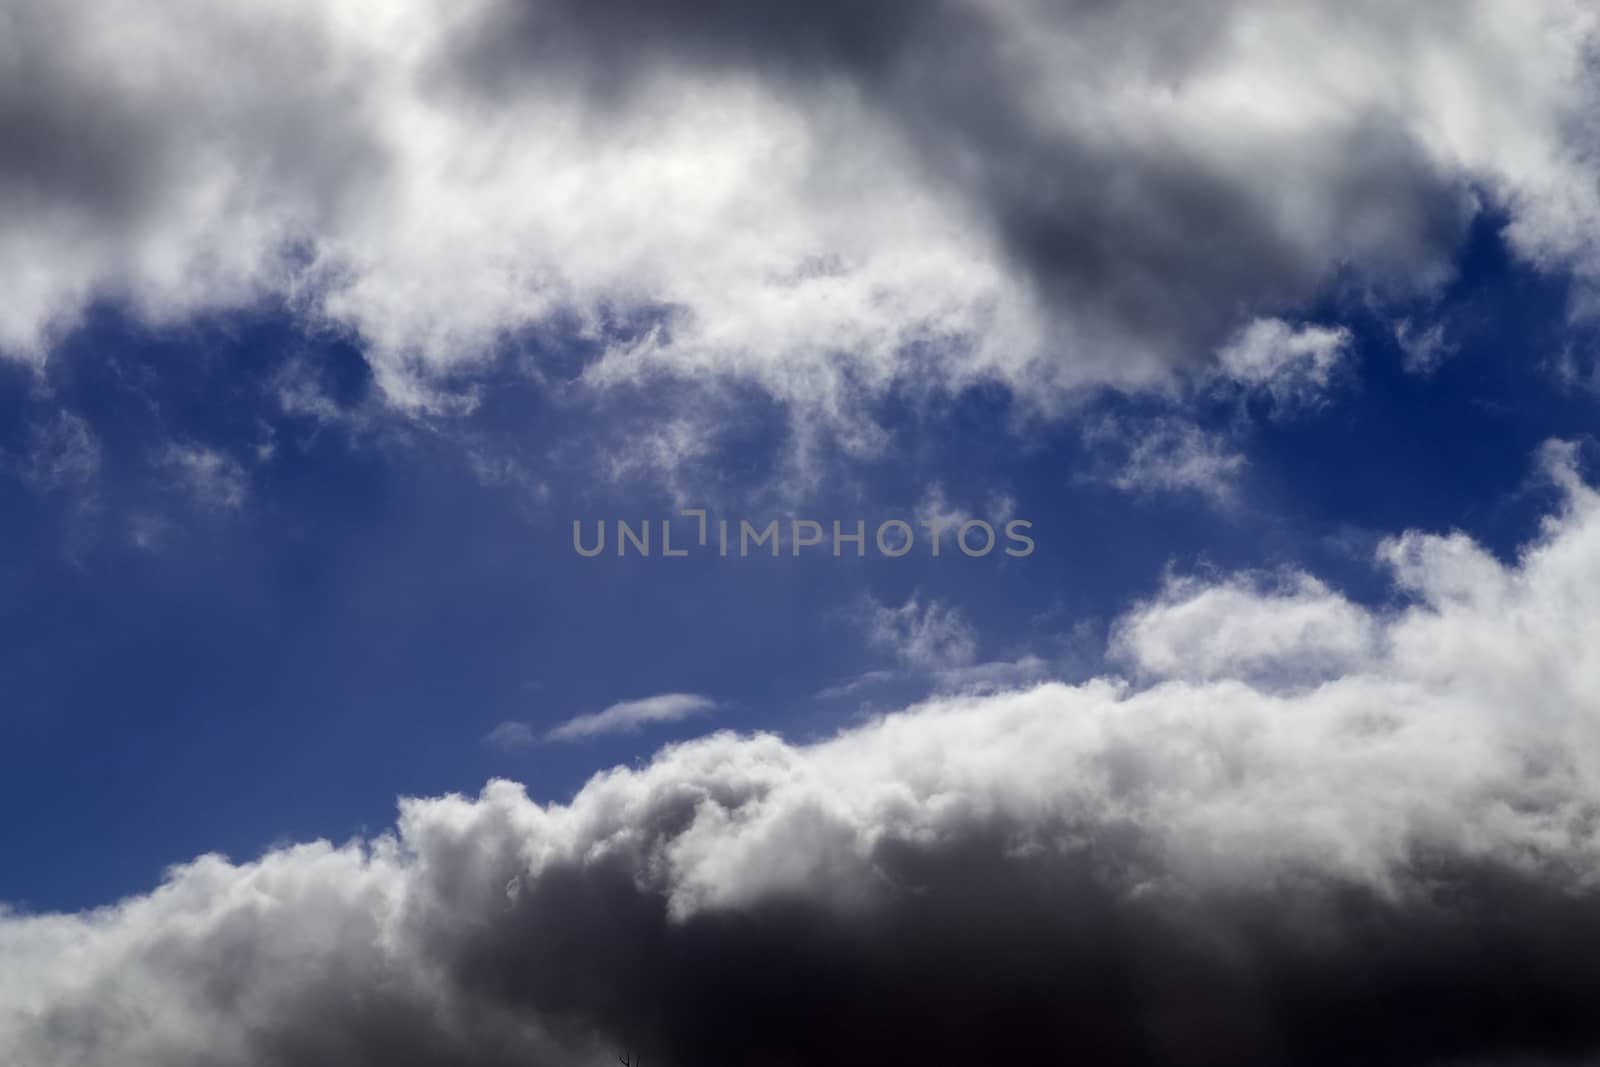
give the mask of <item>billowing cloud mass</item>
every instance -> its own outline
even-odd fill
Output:
[[[1368,613],[1331,592],[1325,585],[1309,575],[1297,574],[1273,583],[1241,578],[1208,584],[1191,579],[1172,581],[1160,599],[1129,616],[1114,637],[1113,646],[1136,669],[1159,678],[1179,678],[1202,681],[1221,678],[1263,679],[1276,673],[1307,682],[1350,670],[1372,654],[1378,626]]]
[[[396,832],[370,841],[280,848],[243,865],[208,856],[173,871],[158,890],[91,913],[0,918],[0,1061],[38,1067],[264,1067],[600,1064],[624,1050],[650,1064],[1043,1063],[1152,1064],[1574,1064],[1600,1053],[1600,1017],[1593,1010],[1600,903],[1600,495],[1577,480],[1567,448],[1546,456],[1566,499],[1539,539],[1508,565],[1460,535],[1405,534],[1381,550],[1409,604],[1378,613],[1310,580],[1175,585],[1120,626],[1122,651],[1148,676],[932,700],[808,746],[725,732],[663,750],[648,766],[599,774],[567,804],[536,805],[513,783],[494,782],[479,796],[404,801]],[[1281,657],[1324,664],[1320,678],[1265,669]]]
[[[741,378],[822,412],[902,378],[949,387],[984,378],[1036,386],[1159,382],[1171,366],[1205,358],[1250,319],[1298,306],[1337,279],[1404,294],[1445,278],[1469,219],[1488,205],[1505,212],[1512,249],[1537,267],[1575,273],[1582,303],[1600,274],[1593,51],[1599,12],[1583,0],[1382,3],[1377,0],[1232,0],[1200,10],[1156,0],[1058,3],[962,0],[742,4],[651,0],[244,0],[240,3],[11,0],[0,36],[0,272],[9,287],[0,315],[0,351],[39,360],[95,301],[118,303],[157,323],[270,299],[357,336],[392,400],[437,404],[436,374],[468,367],[506,339],[544,330],[591,338],[599,348],[588,377],[598,384],[656,372]]]

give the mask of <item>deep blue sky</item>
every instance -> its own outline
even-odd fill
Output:
[[[646,434],[683,401],[654,390],[592,394],[573,381],[590,356],[582,347],[537,352],[545,379],[527,374],[529,349],[510,346],[472,415],[412,418],[382,405],[360,354],[337,336],[308,333],[277,308],[154,331],[107,305],[63,341],[42,370],[0,362],[0,806],[0,898],[30,909],[80,908],[153,886],[163,866],[212,849],[247,858],[276,840],[347,836],[387,825],[397,795],[476,790],[489,775],[516,776],[540,799],[562,799],[592,772],[714,725],[818,737],[875,707],[917,697],[929,683],[909,670],[841,697],[817,696],[818,678],[839,684],[898,664],[866,639],[862,605],[937,601],[960,610],[979,635],[979,661],[1041,654],[1065,674],[1096,669],[1109,622],[1174,570],[1304,567],[1366,602],[1392,595],[1368,557],[1378,538],[1409,528],[1465,530],[1505,555],[1530,536],[1549,498],[1531,479],[1533,451],[1549,436],[1582,439],[1595,426],[1595,396],[1561,383],[1554,366],[1574,341],[1563,285],[1510,263],[1490,221],[1473,231],[1457,282],[1416,314],[1443,323],[1455,351],[1431,377],[1404,373],[1391,325],[1403,310],[1342,296],[1302,317],[1352,330],[1354,359],[1318,409],[1279,419],[1259,399],[1091,397],[1086,411],[1137,421],[1175,412],[1232,437],[1249,461],[1231,506],[1191,493],[1128,493],[1084,475],[1101,463],[1072,421],[1027,422],[998,388],[930,401],[891,396],[874,414],[893,437],[880,456],[840,462],[821,446],[816,486],[778,493],[789,415],[765,398],[723,393],[717,448],[687,473],[729,517],[913,518],[936,470],[948,503],[979,513],[1000,493],[1032,524],[1038,550],[1028,559],[903,558],[578,559],[569,546],[572,519],[669,517],[676,506],[659,472],[610,477],[598,457]],[[500,721],[525,721],[538,731],[621,700],[668,692],[704,693],[720,703],[715,716],[582,743],[502,752],[483,738]],[[229,456],[245,474],[238,507],[209,505],[181,487],[161,457],[176,442]],[[93,478],[42,478],[33,459],[64,411],[83,421],[101,446]],[[313,387],[330,405],[322,416],[284,410],[284,382]]]

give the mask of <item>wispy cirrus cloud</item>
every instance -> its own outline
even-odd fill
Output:
[[[1434,373],[1445,360],[1454,353],[1456,347],[1446,335],[1444,322],[1436,322],[1430,325],[1418,325],[1409,318],[1403,318],[1394,325],[1395,342],[1401,347],[1403,368],[1409,373],[1425,377]]]
[[[22,478],[35,485],[44,488],[83,487],[95,481],[101,469],[102,453],[100,442],[85,419],[72,412],[64,410],[31,426],[26,453],[17,462]]]
[[[547,739],[554,741],[572,741],[608,734],[634,732],[650,724],[674,722],[711,711],[717,706],[715,701],[703,695],[687,693],[667,693],[644,698],[618,702],[598,712],[577,716],[548,731]]]
[[[219,510],[237,510],[243,505],[249,489],[249,474],[241,463],[226,453],[196,442],[171,442],[158,454],[157,461],[172,486],[184,492],[203,507]]]
[[[498,724],[483,737],[485,743],[502,751],[513,752],[535,747],[539,742],[539,735],[526,723],[518,721],[505,721]]]
[[[1242,388],[1269,398],[1276,414],[1289,414],[1299,409],[1324,403],[1334,377],[1348,358],[1353,336],[1346,327],[1306,324],[1297,326],[1278,318],[1254,319],[1218,350],[1217,383]]]
[[[1244,453],[1229,435],[1202,427],[1177,415],[1159,415],[1143,418],[1105,415],[1084,424],[1082,436],[1092,450],[1090,467],[1078,473],[1079,480],[1107,484],[1125,492],[1136,493],[1195,493],[1219,506],[1228,506],[1235,500],[1241,478],[1249,463]]]
[[[873,646],[891,652],[903,665],[920,669],[936,669],[968,666],[975,660],[977,649],[977,633],[959,608],[936,599],[927,599],[914,595],[901,604],[892,607],[870,599],[863,606],[865,628],[868,640]]]

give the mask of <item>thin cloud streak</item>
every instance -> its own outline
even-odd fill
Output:
[[[575,717],[550,730],[545,736],[548,741],[561,742],[581,740],[608,734],[636,732],[647,725],[680,721],[692,716],[708,712],[716,707],[716,702],[702,695],[685,693],[667,693],[645,698],[618,702],[601,711]]]

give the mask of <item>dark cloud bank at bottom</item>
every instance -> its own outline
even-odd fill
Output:
[[[1552,890],[1525,874],[1438,857],[1418,876],[1427,889],[1403,904],[1384,901],[1367,888],[1312,882],[1272,891],[1186,896],[1156,889],[1135,895],[1097,867],[1119,868],[1128,858],[1117,845],[1090,846],[1071,858],[1007,858],[1004,835],[998,833],[937,850],[896,846],[880,857],[907,887],[845,913],[796,897],[668,924],[661,901],[633,891],[627,871],[554,872],[502,923],[467,941],[455,969],[466,989],[581,1029],[592,1025],[616,1044],[660,1064],[1000,1063],[1027,1056],[1033,1062],[1123,1064],[1398,1064],[1572,1061],[1600,1050],[1600,1014],[1594,1007],[1600,960],[1590,949],[1600,931],[1596,896]]]
[[[886,843],[873,856],[884,882],[864,899],[831,903],[791,893],[672,921],[664,895],[640,885],[632,863],[556,864],[517,889],[513,872],[438,868],[406,923],[416,954],[380,950],[379,933],[357,914],[308,924],[342,929],[344,941],[299,960],[277,954],[270,928],[299,922],[295,907],[318,908],[315,899],[279,899],[274,915],[236,915],[187,945],[183,930],[165,931],[142,964],[230,1035],[189,1055],[175,1043],[158,1063],[315,1067],[480,1067],[611,1062],[619,1051],[653,1066],[1031,1062],[1117,1064],[1426,1064],[1575,1063],[1599,1050],[1600,912],[1594,892],[1574,892],[1504,866],[1437,856],[1414,861],[1403,900],[1388,900],[1371,888],[1310,877],[1254,890],[1190,892],[1163,880],[1136,833],[1061,827],[1078,845],[1018,855],[1016,828],[997,824],[938,846]],[[119,1047],[142,1024],[91,988],[35,1018],[18,1047],[41,1057],[18,1064],[122,1064]],[[287,982],[269,1015],[234,1022],[263,984]]]

